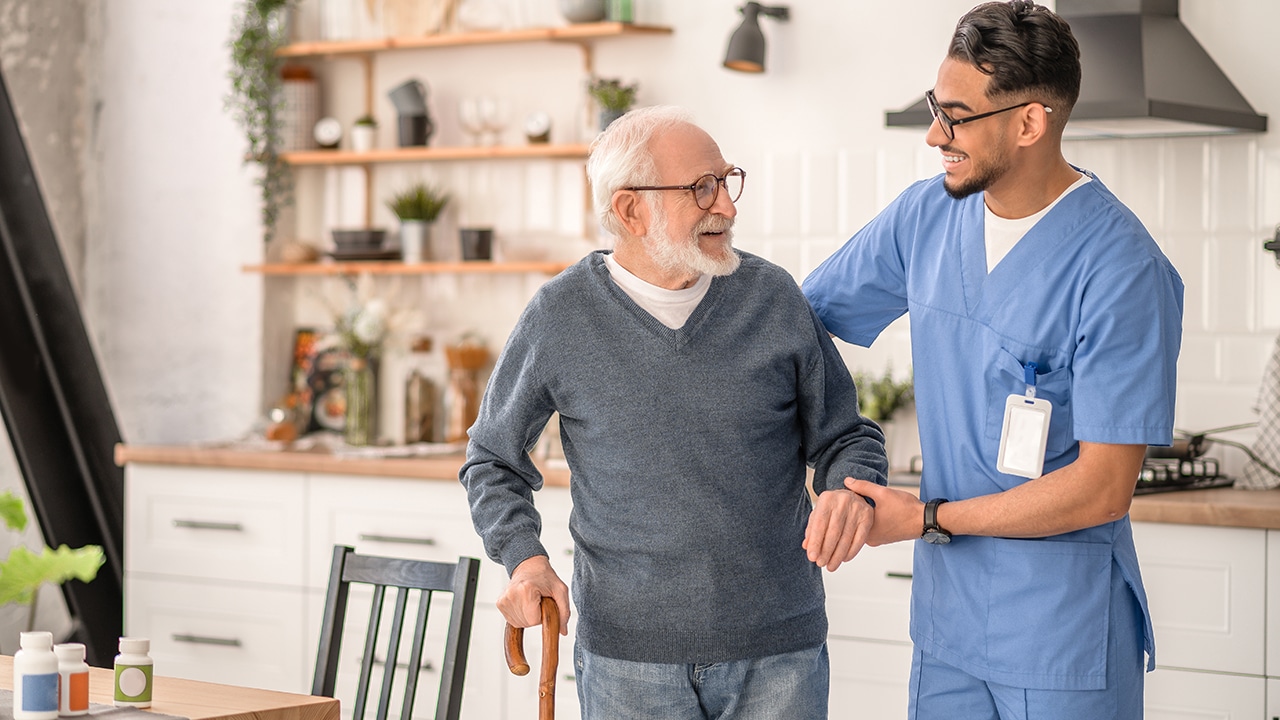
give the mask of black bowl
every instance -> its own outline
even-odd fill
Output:
[[[338,250],[371,250],[380,248],[386,236],[386,229],[349,229],[345,230],[333,229],[332,236]]]

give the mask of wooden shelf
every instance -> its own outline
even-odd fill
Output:
[[[340,150],[311,150],[280,153],[280,158],[286,163],[296,166],[325,166],[404,162],[426,162],[515,159],[585,159],[588,154],[588,144],[527,144],[525,145],[491,146],[414,147],[377,149],[366,152],[355,152]]]
[[[582,42],[596,39],[626,36],[672,34],[672,29],[668,27],[611,22],[597,22],[545,28],[531,28],[508,31],[493,31],[441,34],[412,37],[395,37],[359,40],[323,41],[293,43],[280,49],[276,54],[281,57],[296,58],[347,56],[361,56],[390,51],[538,42]]]
[[[394,261],[362,261],[358,262],[275,263],[242,266],[242,270],[246,272],[280,276],[351,275],[366,273],[377,275],[448,274],[502,274],[541,273],[554,276],[572,263],[539,261],[519,262],[466,261],[460,262],[437,262],[410,264]]]

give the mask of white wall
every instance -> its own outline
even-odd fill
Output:
[[[289,328],[296,322],[324,322],[314,281],[263,279],[238,270],[260,256],[251,175],[238,164],[244,143],[223,107],[231,1],[112,0],[104,11],[94,150],[101,203],[89,224],[85,287],[91,326],[100,348],[126,437],[132,442],[175,442],[236,436],[283,388]],[[718,64],[737,17],[735,0],[647,0],[637,3],[637,20],[673,26],[674,35],[599,43],[594,57],[597,73],[640,81],[640,102],[686,105],[719,141],[726,157],[749,170],[748,188],[740,204],[739,245],[777,261],[801,278],[912,180],[938,172],[937,152],[923,145],[923,131],[883,128],[883,112],[912,102],[931,85],[955,21],[973,1],[795,3],[789,24],[765,20],[770,70],[760,77],[731,73]],[[1266,353],[1280,328],[1280,270],[1259,247],[1280,218],[1280,131],[1227,138],[1075,142],[1068,147],[1068,158],[1093,170],[1138,213],[1167,251],[1187,281],[1186,335],[1181,366],[1178,427],[1196,430],[1248,421]],[[575,139],[583,59],[571,46],[531,45],[388,55],[377,59],[376,90],[384,144],[395,136],[384,91],[410,75],[426,80],[439,129],[432,145],[463,142],[455,115],[458,97],[485,92],[509,98],[516,120],[506,139],[519,142],[518,119],[536,107],[553,112],[556,140]],[[440,228],[448,244],[458,223],[489,217],[509,239],[526,231],[565,239],[582,230],[581,175],[574,162],[382,167],[374,180],[379,193],[417,176],[445,181],[465,195]],[[1280,123],[1280,88],[1271,34],[1280,24],[1280,5],[1270,0],[1241,0],[1228,7],[1213,0],[1182,0],[1182,18],[1259,112]],[[540,278],[429,278],[403,281],[396,294],[423,309],[428,329],[445,340],[478,327],[496,348]],[[323,243],[323,171],[299,173],[298,236]],[[359,111],[359,67],[348,61],[316,66],[345,89],[328,93],[325,111],[349,122]],[[850,364],[879,372],[888,361],[904,372],[910,361],[903,322],[868,350],[848,349]],[[523,0],[521,16],[556,22],[555,0]],[[586,245],[562,239],[559,252],[580,253]],[[390,216],[378,206],[374,222],[394,228]]]

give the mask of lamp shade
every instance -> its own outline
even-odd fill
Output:
[[[754,2],[749,2],[741,10],[744,17],[742,23],[731,35],[723,64],[727,68],[743,72],[760,73],[764,71],[765,47],[765,40],[758,21],[760,6]]]

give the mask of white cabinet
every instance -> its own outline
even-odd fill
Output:
[[[908,691],[912,652],[912,648],[909,644],[854,640],[842,638],[828,638],[831,669],[829,703],[831,717],[835,718],[849,712],[849,717],[878,718],[907,718],[909,696]]]
[[[1146,523],[1133,524],[1142,572],[1150,603],[1157,644],[1156,655],[1158,665],[1165,667],[1264,675],[1266,554],[1267,530]]]
[[[913,563],[914,542],[902,542],[879,547],[864,547],[851,562],[843,564],[835,573],[824,573],[829,631],[828,645],[831,663],[830,706],[834,718],[840,708],[856,708],[858,717],[877,718],[906,718],[908,706],[908,685],[912,651],[909,635],[910,599]]]
[[[152,654],[161,675],[296,692],[309,692],[314,671],[320,625],[334,544],[350,544],[362,553],[452,562],[462,555],[481,559],[481,573],[464,689],[463,717],[470,720],[519,719],[536,715],[538,631],[527,632],[528,653],[535,666],[532,677],[516,678],[508,672],[502,649],[504,622],[494,603],[507,582],[505,569],[487,559],[472,525],[464,488],[453,479],[431,480],[131,464],[126,468],[126,632],[152,639]],[[572,566],[572,542],[567,529],[570,507],[567,488],[547,488],[535,496],[546,523],[543,540],[558,572],[569,583]],[[420,671],[414,718],[432,718],[443,647],[433,643]],[[572,635],[561,640],[558,718],[575,718],[578,706],[573,678]],[[354,625],[368,613],[368,597],[353,590],[349,617]],[[448,603],[444,595],[432,610],[433,630],[442,637]],[[339,698],[355,687],[354,671],[340,672]],[[353,637],[344,644],[349,660],[364,641]]]
[[[1266,701],[1265,680],[1259,677],[1158,668],[1155,672],[1145,675],[1145,720],[1256,720],[1264,717]]]

